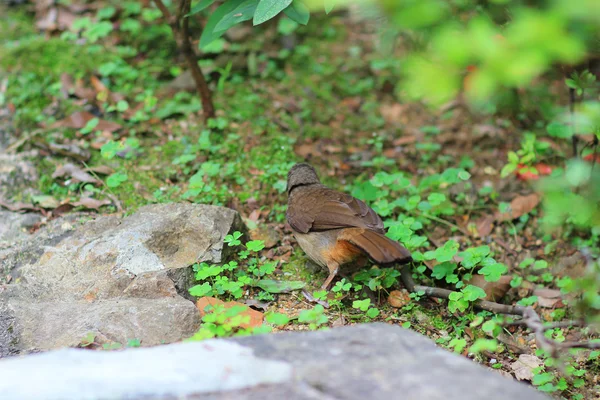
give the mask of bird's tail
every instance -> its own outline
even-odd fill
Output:
[[[405,248],[398,243],[379,233],[367,229],[359,228],[352,228],[348,229],[344,229],[337,240],[344,240],[356,246],[366,253],[372,260],[380,264],[392,264],[390,263],[405,264],[412,261],[411,253]]]

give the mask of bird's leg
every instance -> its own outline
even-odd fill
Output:
[[[329,262],[331,263],[328,263],[327,267],[329,271],[329,275],[327,279],[324,282],[321,287],[321,289],[325,290],[329,290],[329,287],[336,276],[338,272],[339,268],[339,264],[334,262]]]

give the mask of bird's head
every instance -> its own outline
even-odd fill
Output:
[[[288,173],[287,186],[287,190],[288,196],[294,188],[301,186],[305,186],[315,184],[319,184],[320,182],[319,178],[314,168],[310,165],[306,163],[298,163],[293,166]]]

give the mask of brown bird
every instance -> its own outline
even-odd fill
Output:
[[[354,270],[365,266],[369,258],[378,264],[407,263],[412,260],[410,252],[399,244],[385,236],[383,222],[376,212],[360,200],[322,185],[314,168],[307,163],[298,163],[289,170],[287,183],[288,203],[286,218],[299,245],[311,260],[329,271],[329,275],[322,286],[323,290],[328,288],[342,266],[346,270]]]

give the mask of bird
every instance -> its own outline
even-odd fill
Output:
[[[288,199],[286,219],[299,246],[314,263],[327,270],[329,275],[320,288],[327,290],[342,267],[344,272],[356,270],[366,266],[369,259],[380,265],[391,264],[405,264],[412,261],[411,253],[397,242],[385,236],[383,221],[375,211],[362,201],[350,195],[329,188],[322,184],[315,169],[308,163],[297,163],[290,169],[287,179],[287,191]]]

